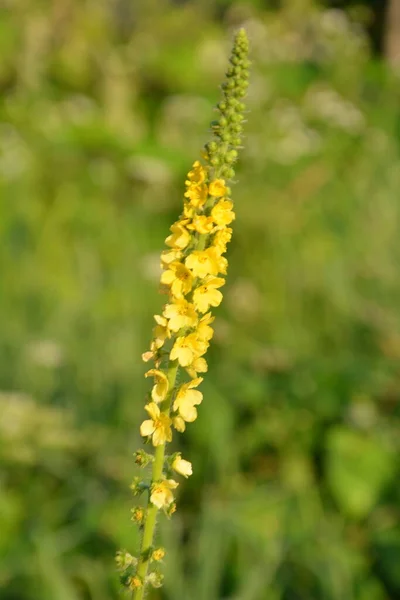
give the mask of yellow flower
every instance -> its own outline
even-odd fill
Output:
[[[173,405],[173,409],[178,412],[181,417],[187,422],[193,422],[197,417],[197,409],[194,407],[202,402],[203,396],[201,392],[195,389],[203,380],[203,378],[199,377],[181,386],[176,395]]]
[[[197,378],[197,374],[199,373],[203,373],[207,372],[208,368],[208,366],[206,361],[203,357],[199,357],[194,359],[194,360],[190,366],[186,368],[186,371],[190,377],[194,379]]]
[[[182,251],[180,250],[176,250],[172,249],[170,250],[166,250],[162,251],[161,258],[161,265],[163,268],[168,267],[169,264],[176,261],[180,260],[182,256]]]
[[[160,349],[164,344],[166,339],[171,337],[171,332],[168,326],[168,321],[165,317],[158,315],[154,315],[154,318],[157,324],[153,331],[154,339],[153,341],[155,348]]]
[[[172,234],[166,238],[165,243],[169,246],[175,249],[183,249],[190,243],[191,235],[185,226],[186,221],[181,221],[172,225],[170,229]]]
[[[207,176],[207,169],[201,165],[200,161],[195,161],[193,165],[193,167],[191,171],[189,171],[188,176],[189,182],[185,182],[189,185],[191,181],[193,183],[199,184],[203,183],[206,180]]]
[[[218,273],[225,274],[227,273],[227,269],[228,263],[227,259],[219,254],[218,253],[217,249],[213,247],[212,247],[208,249],[214,251],[216,255],[216,259],[218,267]]]
[[[169,389],[169,383],[166,374],[162,371],[154,369],[150,369],[149,371],[145,373],[145,377],[151,376],[155,378],[155,384],[152,389],[151,396],[155,403],[159,403],[163,401],[166,397]]]
[[[155,447],[163,444],[172,440],[171,421],[168,415],[161,413],[157,403],[151,402],[145,406],[145,410],[149,413],[150,419],[143,422],[140,427],[140,434],[145,437],[148,436],[152,436],[152,442]]]
[[[196,332],[197,337],[205,341],[209,341],[213,336],[214,331],[210,325],[214,320],[216,318],[209,312],[201,318],[197,327]]]
[[[143,353],[142,354],[142,358],[143,362],[148,362],[152,359],[154,358],[155,354],[153,351],[147,351]]]
[[[143,508],[138,506],[131,509],[132,516],[131,519],[134,522],[139,525],[142,525],[144,520],[145,514],[145,512]]]
[[[169,265],[169,269],[163,272],[161,278],[161,284],[169,285],[173,295],[178,298],[189,293],[192,288],[193,278],[191,271],[183,264],[179,262],[174,262]]]
[[[206,352],[208,345],[206,341],[199,339],[195,333],[193,333],[186,336],[182,336],[177,338],[170,354],[170,360],[177,360],[181,366],[187,367],[199,356],[200,356]]]
[[[137,589],[140,589],[143,585],[143,583],[139,576],[136,575],[134,576],[129,577],[128,581],[128,585],[129,589],[133,591]]]
[[[184,459],[181,458],[181,454],[179,453],[178,452],[175,458],[172,463],[172,469],[176,471],[179,474],[187,478],[188,476],[192,475],[192,464],[188,461]]]
[[[196,208],[200,207],[204,204],[207,199],[208,195],[208,189],[206,184],[198,184],[190,183],[184,196],[189,199],[191,204]]]
[[[204,313],[208,310],[210,306],[216,307],[221,303],[223,296],[221,292],[217,288],[221,287],[225,282],[224,278],[211,277],[207,277],[203,284],[194,291],[193,296],[193,303],[196,309],[202,313]]]
[[[187,226],[189,230],[194,230],[201,234],[207,234],[211,232],[214,228],[214,222],[212,217],[204,215],[196,215],[193,219],[192,223]]]
[[[216,180],[210,183],[209,186],[209,194],[214,197],[221,197],[226,195],[228,190],[223,179],[216,179]]]
[[[219,226],[225,226],[231,223],[235,219],[235,215],[232,209],[234,204],[229,200],[221,200],[212,208],[211,215],[214,222]]]
[[[216,232],[213,239],[213,245],[216,249],[219,254],[222,254],[226,252],[227,246],[232,237],[232,228],[224,227]]]
[[[167,479],[154,484],[151,486],[151,490],[150,501],[154,505],[159,509],[166,508],[174,501],[174,497],[171,490],[176,488],[179,484],[172,479]]]
[[[155,549],[154,549],[151,555],[152,560],[157,561],[159,561],[163,559],[165,555],[165,549],[160,547]]]
[[[188,202],[184,202],[183,214],[185,218],[190,219],[191,221],[196,214],[196,208]],[[188,229],[192,229],[192,227],[188,225]]]
[[[193,304],[189,303],[184,299],[176,299],[174,303],[167,304],[164,309],[163,314],[169,321],[168,325],[172,332],[176,332],[185,327],[195,327],[197,324],[198,318],[194,308]]]
[[[211,247],[203,251],[194,251],[186,258],[185,263],[188,268],[190,268],[195,277],[203,278],[209,275],[217,275],[219,268],[220,258],[215,249]]]

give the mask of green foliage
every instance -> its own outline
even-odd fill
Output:
[[[158,533],[165,548],[165,586],[153,598],[192,600],[387,600],[400,595],[399,467],[396,458],[399,449],[400,247],[398,243],[400,168],[398,128],[400,87],[396,77],[371,60],[363,31],[339,11],[317,9],[311,2],[287,2],[281,12],[262,12],[263,2],[199,2],[28,2],[7,2],[0,18],[0,237],[1,288],[0,301],[0,597],[5,600],[109,600],[118,598],[118,578],[113,563],[116,548],[137,546],[135,526],[127,527],[132,503],[128,485],[137,472],[133,453],[139,444],[138,428],[148,387],[139,355],[148,347],[154,314],[164,300],[157,295],[159,254],[170,225],[180,212],[184,176],[205,141],[230,42],[227,29],[244,23],[252,43],[252,78],[244,156],[239,164],[235,198],[237,211],[224,304],[217,314],[215,335],[199,418],[185,435],[183,455],[193,463],[194,475],[182,488],[179,511]]]

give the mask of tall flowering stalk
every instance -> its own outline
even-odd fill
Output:
[[[143,355],[144,362],[152,361],[155,365],[144,375],[153,379],[150,401],[144,406],[149,417],[140,425],[140,433],[154,448],[154,455],[139,449],[135,454],[137,464],[144,468],[151,464],[151,476],[136,477],[131,486],[134,496],[146,493],[147,507],[135,506],[132,510],[132,519],[142,530],[141,548],[137,558],[124,551],[117,553],[117,563],[123,585],[132,592],[132,600],[142,600],[147,587],[161,587],[162,581],[159,565],[165,554],[164,548],[154,546],[154,535],[157,516],[161,512],[170,517],[176,508],[174,491],[179,484],[174,478],[175,474],[188,478],[192,473],[192,465],[177,452],[167,456],[166,445],[172,441],[173,431],[184,432],[187,424],[197,419],[197,407],[204,397],[198,388],[207,369],[205,354],[213,335],[211,307],[217,307],[222,301],[221,288],[224,284],[227,271],[227,260],[224,255],[232,235],[231,224],[235,218],[228,181],[234,177],[234,166],[241,146],[245,106],[242,101],[248,88],[248,39],[242,28],[235,36],[229,67],[222,87],[223,97],[217,106],[219,118],[211,124],[213,139],[206,145],[203,154],[203,163],[196,161],[188,174],[182,215],[170,228],[171,233],[166,240],[167,249],[161,254],[161,287],[169,296],[161,315],[155,315],[155,324],[150,350]],[[190,378],[183,384],[181,374],[178,383],[178,370]]]

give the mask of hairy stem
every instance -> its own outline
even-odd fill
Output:
[[[141,545],[137,575],[140,576],[143,582],[143,586],[137,589],[132,596],[132,600],[141,600],[143,599],[146,586],[145,582],[150,558],[149,553],[150,549],[153,544],[153,540],[157,516],[158,508],[150,503],[150,491],[149,489],[148,504]],[[159,481],[162,475],[164,465],[165,451],[166,443],[157,447],[155,451],[155,458],[153,464],[151,484]],[[169,384],[169,392],[166,401],[166,407],[164,412],[169,413],[179,365],[177,360],[170,362],[167,373]]]

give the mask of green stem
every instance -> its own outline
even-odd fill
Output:
[[[153,544],[153,540],[158,511],[157,507],[150,503],[150,490],[149,492],[148,505],[141,545],[137,574],[143,580],[143,586],[134,591],[132,596],[132,600],[141,600],[143,599],[146,586],[145,582],[150,558],[149,551]],[[151,485],[160,480],[163,472],[166,444],[157,447],[155,451],[155,456],[153,464]],[[165,401],[166,407],[163,412],[169,413],[171,404],[172,396],[176,380],[179,365],[177,360],[171,362],[168,369],[167,374],[169,385],[169,392]]]

